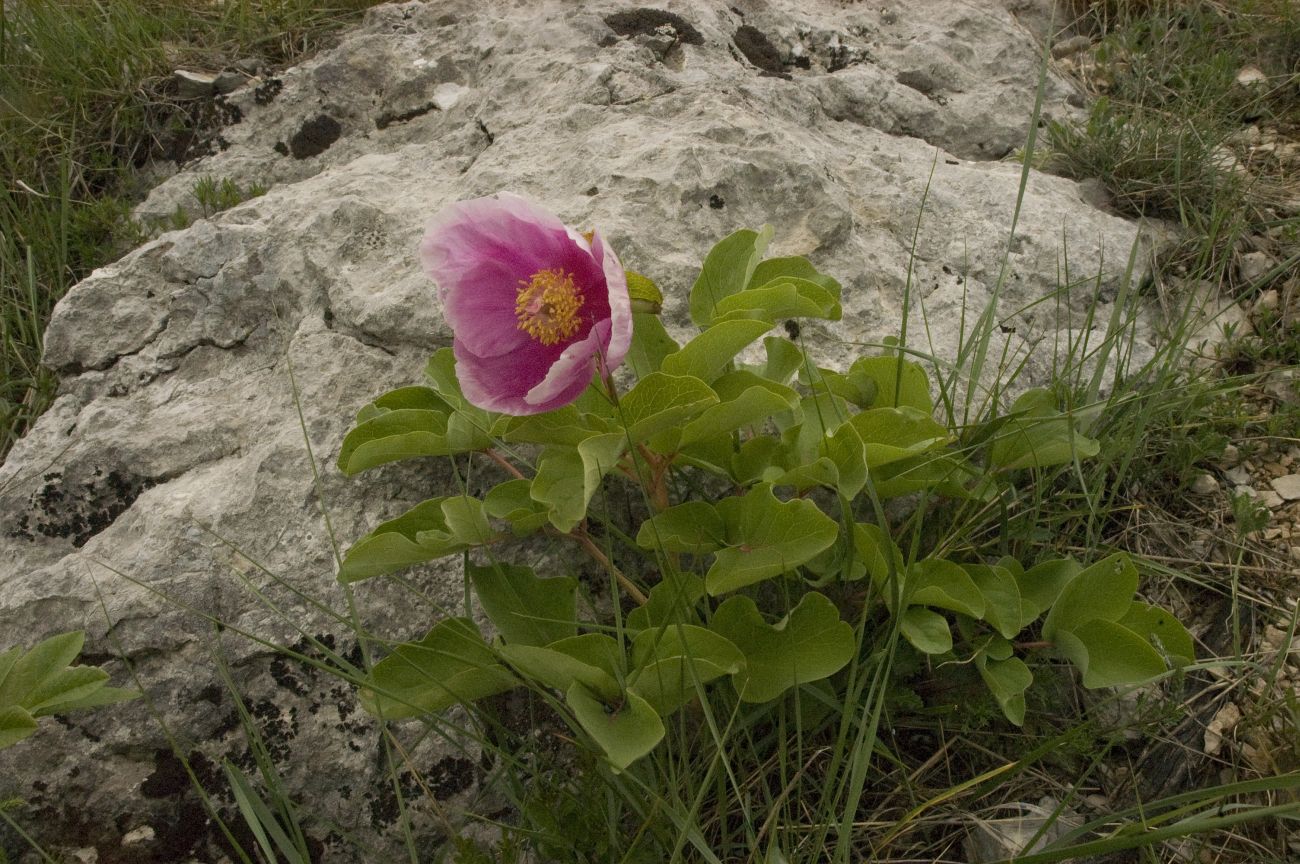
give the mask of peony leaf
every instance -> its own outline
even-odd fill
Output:
[[[642,442],[665,430],[681,427],[684,423],[718,402],[718,395],[699,378],[655,372],[642,378],[620,401],[619,409],[631,443]]]
[[[591,435],[613,431],[602,418],[593,414],[580,412],[573,404],[539,414],[510,418],[501,437],[510,442],[547,444],[576,446]]]
[[[577,634],[575,611],[577,580],[572,577],[539,578],[530,568],[499,563],[482,567],[467,563],[466,571],[474,586],[475,592],[486,614],[506,642],[512,644],[543,646]]]
[[[699,624],[699,616],[695,608],[698,601],[705,596],[704,581],[692,573],[665,574],[664,579],[650,590],[647,602],[628,613],[626,624],[627,630],[636,631],[672,624]]]
[[[747,229],[738,230],[716,244],[706,256],[699,274],[690,292],[689,307],[692,322],[703,329],[713,321],[715,305],[721,300],[746,288],[757,268],[773,232],[771,226],[766,225],[757,232]]]
[[[993,500],[997,495],[997,488],[979,469],[956,453],[929,451],[880,466],[871,474],[875,492],[882,499],[895,497],[925,490],[956,499]]]
[[[710,552],[724,545],[726,533],[723,520],[714,506],[702,501],[688,501],[661,511],[642,523],[636,538],[637,546],[647,549],[698,554]]]
[[[1134,601],[1127,613],[1120,619],[1119,623],[1156,645],[1177,667],[1195,662],[1195,652],[1192,638],[1184,626],[1166,610],[1157,606]]]
[[[381,524],[348,548],[338,575],[339,581],[349,583],[389,573],[492,541],[501,537],[490,528],[481,500],[470,496],[455,496],[425,500],[397,518]]]
[[[661,371],[674,375],[693,376],[707,383],[712,382],[735,357],[742,350],[770,330],[773,325],[771,321],[746,319],[722,322],[700,333],[675,352],[664,357]]]
[[[37,730],[37,723],[26,710],[19,706],[0,707],[0,750],[10,746],[32,735]]]
[[[382,719],[398,719],[438,712],[459,702],[466,703],[513,688],[519,683],[497,660],[476,627],[468,618],[450,618],[435,625],[423,639],[398,645],[391,654],[378,662],[371,670],[359,695],[360,703],[367,712]]]
[[[1056,630],[1054,645],[1082,672],[1082,684],[1088,688],[1095,688],[1143,683],[1163,674],[1167,668],[1163,657],[1143,636],[1117,622],[1101,619],[1094,619],[1072,630]]]
[[[744,665],[744,656],[735,645],[717,633],[699,626],[672,624],[664,627],[642,630],[635,638],[632,649],[632,663],[635,670],[629,680],[629,690],[642,696],[663,716],[670,714],[698,694],[696,683],[701,685],[724,675],[737,673]]]
[[[646,700],[635,693],[627,692],[620,699],[603,702],[581,683],[576,682],[566,691],[566,700],[578,723],[602,749],[615,771],[621,771],[653,749],[664,736],[664,727],[660,717]]]
[[[671,452],[699,442],[709,442],[728,435],[743,427],[755,425],[778,413],[795,410],[799,403],[799,397],[794,390],[745,371],[738,371],[726,374],[715,382],[714,389],[723,401],[708,408],[686,425],[669,445],[663,447],[663,452]],[[721,388],[724,381],[731,392],[724,394]]]
[[[763,339],[767,359],[765,365],[756,371],[764,378],[779,384],[788,384],[795,375],[803,368],[805,361],[804,352],[791,341],[780,337],[773,336]]]
[[[679,350],[679,346],[667,332],[657,314],[633,312],[633,336],[631,345],[626,359],[637,377],[641,378],[659,370],[664,357]]]
[[[1054,642],[1058,631],[1071,631],[1093,620],[1117,621],[1128,612],[1138,584],[1138,574],[1132,562],[1125,553],[1115,553],[1079,572],[1060,592],[1044,622],[1043,638]],[[1026,574],[1026,582],[1030,576],[1038,567]]]
[[[359,425],[377,417],[396,410],[420,410],[449,414],[455,409],[439,396],[437,392],[428,387],[418,386],[408,386],[389,391],[361,408],[357,413],[355,422]]]
[[[875,468],[944,446],[952,439],[948,430],[936,422],[931,416],[913,408],[882,407],[863,411],[851,417],[848,422],[856,428],[865,446],[867,466]]]
[[[730,497],[720,502],[716,508],[724,523],[726,548],[719,550],[705,578],[709,595],[716,596],[788,572],[829,547],[838,535],[839,526],[811,501],[797,499],[785,502],[777,500],[768,484],[760,484],[743,497]]]
[[[1011,639],[1036,618],[1038,613],[1033,604],[1022,600],[1017,582],[1011,572],[1001,567],[969,564],[962,566],[983,596],[985,603],[984,619],[990,624],[1005,638]]]
[[[748,318],[774,321],[782,319],[806,317],[839,320],[843,314],[838,298],[825,288],[811,281],[794,277],[778,277],[758,287],[746,289],[723,299],[715,305],[713,325],[722,321]]]
[[[789,256],[772,258],[761,261],[756,266],[746,288],[763,286],[783,277],[792,277],[814,283],[830,294],[835,301],[839,301],[842,295],[842,288],[835,278],[819,273],[808,260],[800,256]]]
[[[943,654],[952,650],[952,636],[947,620],[940,614],[930,609],[917,606],[905,610],[900,619],[900,632],[917,650],[930,655]]]
[[[39,695],[42,687],[65,671],[80,653],[84,642],[84,631],[72,631],[50,637],[38,643],[25,653],[17,648],[10,649],[3,657],[3,665],[8,665],[8,671],[0,681],[0,708],[18,705],[31,708],[30,698],[34,695]]]
[[[1026,392],[1013,403],[1011,416],[995,435],[989,453],[989,462],[1001,471],[1035,467],[1039,468],[1070,463],[1076,460],[1096,456],[1100,449],[1099,441],[1087,437],[1078,431],[1076,418],[1057,410],[1054,396],[1047,390],[1039,389]]]
[[[645,314],[658,315],[661,311],[663,300],[662,293],[654,281],[645,275],[632,271],[624,271],[630,300],[635,314]]]
[[[1065,587],[1083,571],[1082,565],[1072,559],[1066,558],[1042,562],[1026,571],[1015,574],[1022,599],[1033,607],[1035,618],[1051,607]]]
[[[532,498],[547,506],[551,524],[562,533],[569,533],[585,516],[587,507],[605,475],[616,468],[627,441],[623,432],[594,435],[582,441],[576,448],[550,447],[543,451],[532,486]]]
[[[525,677],[546,686],[565,692],[577,681],[608,700],[616,698],[621,691],[619,681],[621,677],[622,653],[617,642],[604,634],[589,633],[568,638],[544,647],[506,644],[500,647],[500,654]]]
[[[947,560],[935,558],[927,558],[912,564],[909,568],[904,597],[905,606],[920,605],[946,609],[977,619],[983,619],[985,612],[985,599],[975,583],[961,566]]]
[[[483,498],[484,511],[491,517],[508,521],[514,536],[526,536],[542,528],[548,521],[548,514],[545,506],[531,498],[532,481],[525,479],[513,479],[493,487]]]
[[[1026,709],[1024,693],[1033,682],[1033,674],[1021,659],[1009,656],[1002,659],[995,659],[985,652],[981,651],[975,656],[974,661],[978,671],[1009,721],[1018,726],[1023,725]]]
[[[841,619],[835,605],[823,595],[810,591],[789,614],[775,625],[766,624],[753,600],[742,595],[731,597],[716,610],[710,628],[725,637],[744,653],[746,666],[733,676],[733,683],[742,700],[748,702],[765,702],[776,698],[792,687],[828,677],[850,662],[856,649],[853,628]]]
[[[900,356],[862,357],[853,363],[848,374],[852,380],[869,380],[875,383],[876,395],[873,407],[913,408],[928,416],[934,411],[927,375],[921,366]]]

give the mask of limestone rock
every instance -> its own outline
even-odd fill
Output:
[[[998,296],[990,356],[1023,368],[1019,386],[1046,380],[1054,346],[1102,338],[1079,328],[1089,305],[1103,323],[1135,242],[1140,277],[1151,241],[1134,225],[1084,203],[1076,183],[1031,171],[1014,236],[1011,230],[1022,166],[996,160],[1025,139],[1038,76],[1039,48],[996,0],[914,2],[889,17],[870,5],[808,4],[794,0],[682,0],[671,7],[686,26],[618,34],[606,21],[630,6],[610,0],[518,4],[449,0],[378,7],[332,51],[227,97],[244,119],[222,133],[229,147],[166,179],[140,208],[141,216],[170,215],[204,175],[271,186],[269,193],[149,243],[77,285],[58,306],[46,336],[46,362],[62,376],[59,399],[0,467],[0,634],[24,642],[78,626],[88,631],[87,651],[123,685],[134,672],[150,699],[69,717],[0,755],[0,799],[19,795],[31,805],[17,817],[54,851],[99,848],[100,860],[215,860],[221,843],[154,715],[163,719],[225,816],[233,815],[219,760],[250,767],[234,704],[216,670],[227,664],[325,861],[358,860],[328,824],[375,844],[374,860],[389,860],[397,808],[379,739],[348,684],[277,655],[268,645],[286,645],[307,658],[359,659],[332,550],[455,482],[444,462],[393,466],[344,479],[332,465],[354,411],[383,390],[419,381],[426,355],[451,338],[414,253],[426,219],[447,202],[508,189],[539,199],[576,227],[600,226],[628,267],[653,277],[666,294],[665,320],[681,336],[686,320],[686,293],[709,246],[738,227],[775,226],[774,254],[802,254],[845,284],[843,322],[804,328],[832,364],[901,329],[908,282],[910,344],[951,360],[971,320]],[[415,569],[406,583],[379,579],[355,587],[358,618],[379,639],[408,639],[463,602],[458,560]],[[402,783],[429,782],[439,798],[475,793],[480,771],[475,750],[399,727],[410,749]],[[733,54],[735,33],[747,25],[782,52],[779,76]],[[1068,86],[1049,73],[1046,109],[1063,115]],[[441,827],[422,809],[413,828],[421,843],[437,844]],[[1055,296],[1068,251],[1070,289]],[[1152,350],[1140,339],[1130,359],[1139,365]]]

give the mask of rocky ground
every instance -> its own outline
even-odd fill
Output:
[[[399,809],[376,731],[340,681],[289,662],[257,639],[312,655],[322,645],[353,654],[346,599],[334,580],[335,548],[453,482],[446,466],[395,467],[349,481],[331,467],[353,412],[379,391],[417,381],[426,355],[450,339],[414,253],[425,219],[447,202],[509,189],[544,202],[576,227],[600,226],[630,268],[652,275],[664,290],[669,327],[686,322],[685,293],[707,248],[735,228],[774,225],[774,253],[804,255],[845,284],[844,321],[807,337],[823,341],[832,363],[899,331],[910,281],[913,345],[954,357],[965,317],[1000,295],[996,352],[1025,363],[1024,385],[1047,380],[1052,346],[1080,336],[1086,310],[1105,321],[1133,246],[1140,280],[1169,233],[1113,214],[1090,186],[1032,171],[1012,238],[1021,165],[1004,159],[1026,141],[1039,77],[1039,3],[928,0],[890,6],[785,0],[681,0],[664,12],[608,0],[514,4],[457,1],[380,6],[334,49],[280,74],[252,69],[219,101],[230,123],[211,139],[211,153],[183,166],[151,192],[138,214],[158,225],[195,206],[193,188],[205,176],[269,187],[269,193],[159,237],[80,283],[59,305],[46,336],[45,362],[61,374],[60,398],[0,468],[0,631],[31,640],[63,629],[86,628],[89,661],[103,663],[119,684],[135,676],[147,699],[63,721],[0,757],[0,795],[23,794],[39,841],[84,862],[216,860],[223,843],[167,738],[216,786],[222,758],[252,768],[233,700],[217,671],[223,661],[267,738],[290,795],[314,814],[313,841],[322,861],[348,860],[344,837],[364,836],[384,861]],[[362,623],[383,638],[408,638],[461,599],[461,576],[454,562],[419,569],[410,587],[365,583],[355,593]],[[1284,499],[1260,537],[1288,554],[1298,544],[1295,448],[1247,454],[1209,477],[1219,486],[1248,486]],[[474,748],[412,739],[410,758],[449,808],[475,794],[481,774]],[[1074,117],[1085,98],[1066,75],[1047,74],[1043,114]],[[416,814],[421,843],[432,849],[446,834],[434,814]],[[1033,304],[1057,291],[1068,254],[1070,287],[1059,303]],[[1159,337],[1142,321],[1135,360]]]

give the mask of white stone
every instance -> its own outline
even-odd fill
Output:
[[[1266,252],[1258,251],[1254,251],[1241,254],[1237,265],[1239,278],[1245,283],[1252,285],[1263,279],[1277,264],[1276,260]]]
[[[1219,488],[1219,484],[1216,478],[1210,474],[1202,474],[1195,477],[1191,484],[1191,491],[1196,494],[1201,495],[1209,495],[1217,492]]]
[[[433,103],[439,110],[450,111],[470,89],[454,82],[448,82],[435,87],[433,93]]]
[[[1300,473],[1295,473],[1271,479],[1270,484],[1275,492],[1283,499],[1288,501],[1295,500],[1300,500]]]

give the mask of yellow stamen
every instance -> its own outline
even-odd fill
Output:
[[[578,293],[571,276],[559,269],[537,271],[529,281],[521,280],[517,297],[516,312],[519,321],[518,328],[545,345],[552,345],[572,336],[580,327],[581,319],[577,314],[585,300]]]

